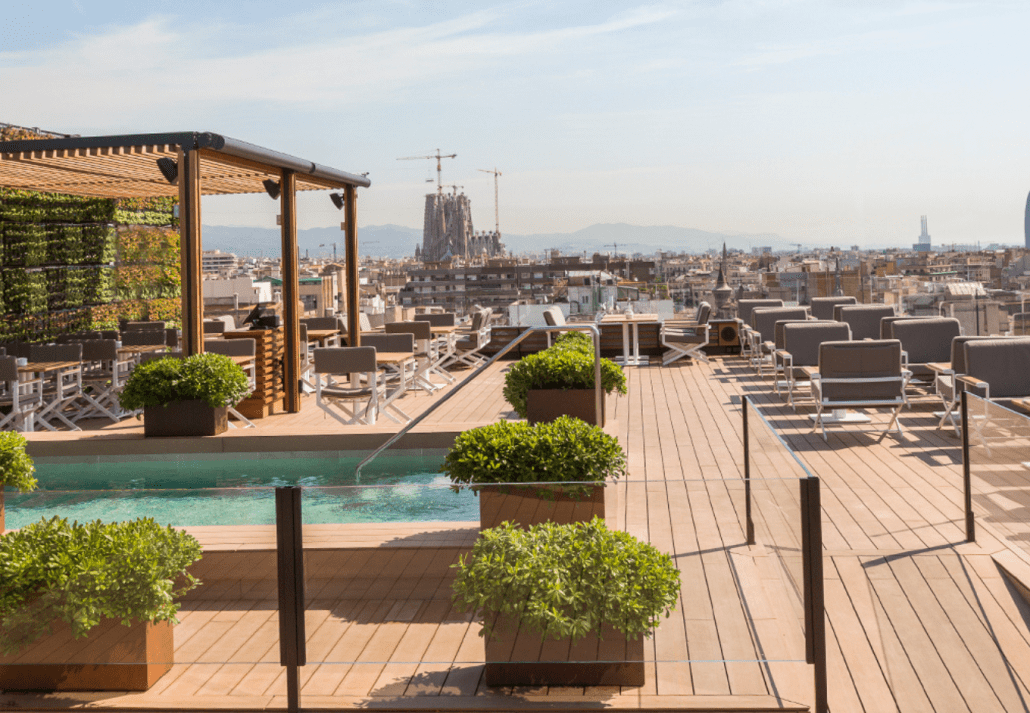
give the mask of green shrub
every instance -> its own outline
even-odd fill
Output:
[[[522,419],[527,417],[526,400],[530,389],[594,389],[594,360],[592,343],[588,350],[580,349],[578,340],[566,338],[565,342],[555,347],[524,357],[510,367],[505,376],[504,397]],[[626,379],[621,367],[608,359],[601,359],[601,386],[608,395],[616,391],[621,394],[626,394]]]
[[[523,421],[505,421],[465,431],[458,436],[448,453],[441,469],[458,488],[487,483],[588,482],[603,482],[608,478],[616,479],[626,472],[626,457],[617,440],[599,428],[572,417],[564,416],[552,422],[531,425]]]
[[[0,433],[0,491],[6,485],[17,489],[22,492],[28,492],[36,489],[38,482],[33,476],[35,470],[33,462],[26,450],[27,441],[20,433],[9,431]]]
[[[582,331],[574,330],[560,333],[555,337],[551,348],[571,348],[586,351],[592,354],[594,352],[593,339],[590,335]]]
[[[202,557],[200,545],[192,536],[169,527],[161,527],[151,518],[107,524],[98,521],[82,524],[57,517],[35,523],[0,537],[0,615],[0,652],[10,654],[50,632],[54,621],[68,622],[75,637],[83,637],[104,618],[118,619],[127,625],[130,621],[175,622],[179,605],[174,600],[199,584],[187,571],[187,567]],[[176,579],[183,585],[175,589]]]
[[[548,522],[522,530],[509,522],[481,533],[470,554],[455,565],[459,572],[453,586],[455,604],[461,609],[484,612],[483,637],[495,633],[491,613],[505,615],[548,638],[571,638],[573,642],[609,623],[629,638],[646,637],[673,608],[680,592],[680,579],[671,557],[623,532],[607,529],[602,519],[562,525]]]
[[[244,371],[227,356],[211,353],[205,353],[184,358],[167,358],[149,361],[136,367],[130,376],[119,398],[121,406],[128,411],[149,407],[164,406],[177,401],[202,400],[212,407],[233,406],[251,394],[248,378]]]

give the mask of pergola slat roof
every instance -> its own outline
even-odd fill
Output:
[[[102,198],[179,197],[182,300],[182,350],[187,354],[203,352],[200,195],[265,193],[264,181],[271,179],[278,184],[282,235],[283,311],[285,334],[283,373],[286,410],[293,412],[300,410],[299,373],[299,313],[296,190],[342,189],[347,260],[347,292],[349,345],[360,345],[356,188],[371,186],[367,177],[348,173],[207,131],[178,133],[34,139],[0,142],[0,187]],[[169,159],[176,164],[176,181],[170,184],[157,164],[160,159]]]
[[[264,192],[263,181],[269,178],[278,179],[281,169],[295,171],[297,190],[325,190],[347,186],[366,187],[371,185],[367,178],[320,165],[210,132],[178,132],[172,133],[9,141],[0,143],[0,185],[13,188],[106,198],[178,196],[178,188],[165,180],[157,166],[157,160],[163,157],[175,160],[180,150],[199,150],[201,191],[205,195],[256,193]]]

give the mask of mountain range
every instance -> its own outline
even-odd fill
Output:
[[[749,249],[762,245],[782,250],[794,244],[779,235],[770,233],[748,234],[724,233],[674,226],[641,226],[617,223],[613,224],[597,224],[570,233],[506,234],[501,238],[508,250],[517,254],[539,253],[558,248],[565,254],[603,252],[652,254],[658,250],[697,253],[720,248],[724,241],[729,248]],[[243,256],[278,256],[281,251],[280,231],[274,228],[227,226],[202,226],[204,248],[221,250]],[[422,241],[422,230],[391,224],[359,227],[359,254],[397,258],[414,255],[415,246]],[[344,235],[337,227],[298,230],[298,244],[302,255],[330,255],[333,251],[332,242],[336,243],[337,256],[342,257],[344,250]]]

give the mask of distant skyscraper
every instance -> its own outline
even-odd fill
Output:
[[[921,233],[918,239],[918,243],[913,246],[914,250],[921,252],[931,252],[931,237],[928,233],[927,226],[927,216],[921,216]]]
[[[1030,250],[1030,194],[1028,194],[1027,204],[1026,208],[1025,217],[1025,246]]]

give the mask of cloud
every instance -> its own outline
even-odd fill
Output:
[[[44,116],[50,121],[103,123],[104,117],[151,116],[157,106],[173,112],[177,106],[189,106],[192,110],[246,104],[288,103],[296,107],[319,105],[322,109],[404,99],[403,91],[520,57],[565,51],[576,43],[661,22],[674,13],[659,7],[641,7],[592,24],[521,31],[503,29],[508,18],[502,9],[487,9],[420,26],[404,26],[364,31],[356,35],[327,37],[323,26],[303,32],[303,22],[312,18],[291,17],[285,22],[294,32],[274,45],[246,40],[267,35],[268,28],[221,25],[191,27],[169,17],[155,17],[131,26],[112,27],[96,33],[77,35],[57,47],[30,51],[0,52],[6,108],[17,117]],[[316,13],[314,22],[324,22],[324,17]]]

